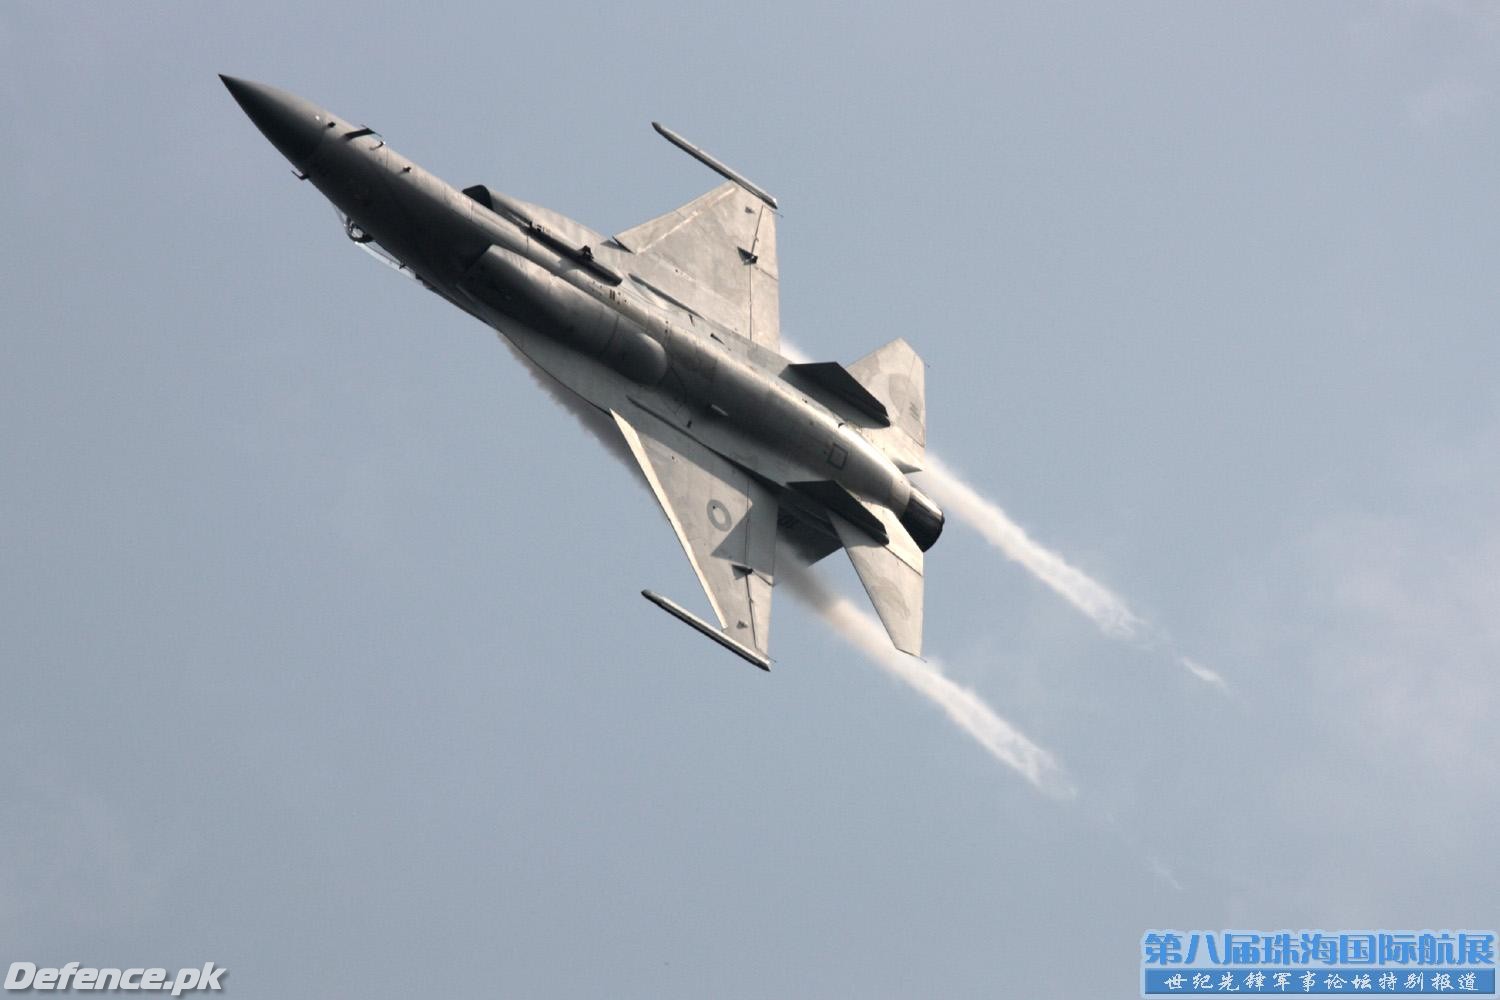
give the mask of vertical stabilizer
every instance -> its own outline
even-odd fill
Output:
[[[906,341],[898,338],[848,366],[849,373],[886,407],[891,426],[882,428],[860,428],[861,432],[890,456],[904,472],[918,471],[925,463],[925,367],[923,361]]]

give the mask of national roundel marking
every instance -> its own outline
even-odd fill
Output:
[[[722,531],[726,531],[730,528],[732,521],[729,511],[721,501],[711,500],[708,505],[707,510],[709,519],[715,528]]]

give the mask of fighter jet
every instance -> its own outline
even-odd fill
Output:
[[[924,554],[942,533],[944,514],[907,477],[925,461],[925,365],[907,342],[897,339],[850,364],[792,362],[780,350],[776,198],[666,127],[652,123],[661,136],[724,178],[724,183],[674,210],[608,238],[560,214],[478,184],[459,191],[389,146],[377,131],[278,88],[221,75],[231,95],[268,140],[338,209],[347,237],[505,337],[526,360],[611,423],[633,455],[707,595],[717,627],[650,589],[642,592],[653,603],[750,662],[768,671],[772,589],[779,560],[812,564],[840,547],[846,551],[895,647],[921,655]]]

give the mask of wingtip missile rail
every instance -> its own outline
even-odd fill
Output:
[[[780,209],[776,198],[741,174],[667,127],[658,122],[653,121],[652,126],[657,133],[674,145],[725,178],[737,184],[753,195],[762,200],[773,209]]]
[[[770,672],[770,662],[769,658],[727,636],[673,601],[645,588],[641,593],[643,597],[709,638],[766,672]]]

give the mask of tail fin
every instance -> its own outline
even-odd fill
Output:
[[[876,505],[859,502],[879,521],[888,538],[881,541],[835,512],[831,519],[855,569],[893,644],[897,649],[915,656],[921,656],[923,624],[923,554],[892,512]]]
[[[848,372],[886,407],[891,426],[880,428],[861,428],[861,432],[890,456],[904,472],[918,471],[925,462],[925,365],[907,341],[898,338],[848,366]]]

